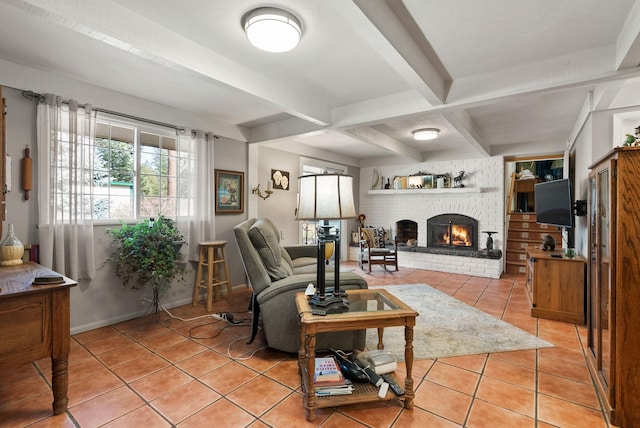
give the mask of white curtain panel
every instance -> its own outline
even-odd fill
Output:
[[[188,182],[188,190],[190,194],[191,215],[188,219],[188,229],[179,223],[180,230],[188,230],[185,234],[188,246],[188,259],[198,261],[198,242],[215,240],[215,184],[214,161],[214,142],[215,138],[213,134],[200,131],[192,132],[188,130],[178,138],[180,146],[192,144],[194,152],[193,166],[191,178]]]
[[[61,97],[49,94],[45,96],[45,102],[38,104],[37,112],[38,184],[40,261],[41,264],[75,280],[92,279],[95,274],[93,219],[93,140],[95,133],[95,116],[91,105],[79,106],[77,101],[73,100],[63,104]]]

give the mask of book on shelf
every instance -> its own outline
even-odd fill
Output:
[[[324,396],[345,395],[352,394],[354,389],[353,384],[348,379],[344,379],[342,385],[328,386],[314,386],[315,394],[317,396]]]
[[[353,393],[353,384],[347,379],[343,375],[334,357],[321,357],[315,358],[315,364],[314,381],[313,386],[316,396],[324,396],[345,395]]]
[[[334,357],[330,356],[331,357],[315,357],[314,385],[324,384],[328,382],[337,382],[340,384],[344,383],[344,377]]]

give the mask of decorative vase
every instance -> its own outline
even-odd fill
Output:
[[[22,258],[24,254],[24,247],[21,241],[16,236],[14,232],[14,225],[11,223],[8,224],[8,235],[0,245],[0,266],[10,266],[22,264],[23,262]]]

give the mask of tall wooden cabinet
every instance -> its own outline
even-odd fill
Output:
[[[622,428],[640,427],[640,199],[640,147],[623,147],[615,149],[590,167],[589,184],[589,249],[590,253],[588,283],[588,345],[587,360],[599,393],[609,414],[611,423]]]

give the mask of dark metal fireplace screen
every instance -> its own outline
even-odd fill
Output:
[[[445,248],[471,250],[478,250],[478,221],[470,217],[459,214],[444,214],[435,216],[427,220],[427,247]]]
[[[406,243],[410,240],[414,240],[414,241],[418,239],[418,223],[414,221],[410,220],[401,220],[396,222],[396,234],[398,242]]]

